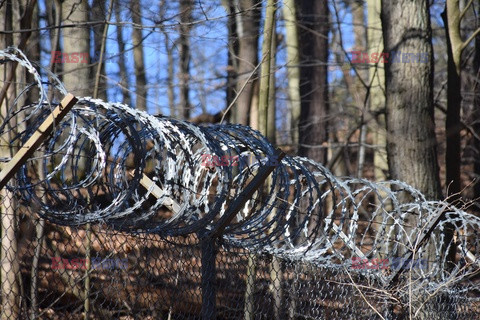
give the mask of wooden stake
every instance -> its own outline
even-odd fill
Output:
[[[36,150],[52,131],[55,125],[59,123],[62,120],[75,104],[79,100],[71,94],[67,94],[61,102],[47,118],[43,122],[40,126],[14,156],[5,166],[3,170],[0,173],[0,190],[3,189],[10,179],[15,175],[18,170]]]

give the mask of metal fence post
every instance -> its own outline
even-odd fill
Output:
[[[201,241],[201,278],[202,300],[202,306],[201,310],[202,320],[212,320],[216,319],[216,251],[215,238],[209,237],[204,237]]]
[[[201,246],[202,278],[201,282],[202,292],[202,320],[212,320],[216,319],[216,289],[215,285],[216,275],[216,268],[215,264],[216,252],[216,246],[215,248],[216,239],[222,237],[225,229],[230,223],[240,210],[244,207],[246,203],[265,181],[275,168],[274,166],[264,166],[259,169],[257,173],[248,184],[232,202],[222,217],[218,221],[213,230],[200,234],[201,242]],[[274,156],[280,161],[284,158],[285,154],[279,149],[277,149]]]

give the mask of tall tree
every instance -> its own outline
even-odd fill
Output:
[[[1,319],[20,319],[20,307],[21,291],[19,282],[20,276],[19,260],[17,256],[18,246],[18,227],[19,220],[17,210],[17,206],[13,192],[4,187],[0,193],[1,212],[0,223],[1,246],[0,251],[0,280],[2,307],[0,314]],[[31,101],[16,101],[17,93],[22,90],[27,77],[24,70],[17,69],[17,63],[5,63],[0,66],[0,71],[2,86],[0,90],[0,119],[6,120],[7,114],[12,115],[14,103],[27,103]],[[36,1],[22,1],[14,2],[8,1],[0,5],[0,17],[1,15],[0,31],[27,30],[32,30],[32,18],[36,5]],[[12,158],[19,146],[9,143],[20,129],[18,119],[25,115],[21,112],[12,117],[6,127],[8,131],[1,135],[0,157]],[[0,34],[0,44],[2,48],[14,45],[21,50],[26,50],[27,43],[32,31],[28,31],[14,37],[8,33]],[[32,94],[32,100],[35,94],[35,90]],[[4,166],[0,165],[0,170]]]
[[[369,83],[370,87],[369,98],[369,106],[372,113],[376,115],[376,125],[373,131],[372,144],[377,146],[374,152],[374,173],[376,181],[383,181],[387,179],[388,168],[386,148],[386,137],[385,114],[384,110],[385,106],[385,70],[379,63],[371,63],[369,69]],[[367,40],[368,53],[383,53],[383,49],[382,26],[380,16],[381,4],[381,0],[367,0],[368,23]]]
[[[367,86],[366,86],[368,75],[368,68],[362,68],[357,71],[357,78],[355,84],[354,95],[357,102],[357,106],[360,112],[360,131],[357,166],[357,177],[363,177],[363,170],[365,159],[365,145],[368,127],[367,128],[366,117],[368,111],[368,107],[366,99],[367,95]],[[367,45],[367,34],[365,26],[365,13],[363,1],[355,0],[351,4],[351,8],[353,20],[353,25],[355,44],[355,51],[365,52]]]
[[[322,163],[326,163],[327,157],[327,153],[323,146],[328,140],[328,123],[327,118],[329,110],[328,83],[328,71],[327,67],[328,53],[329,15],[328,2],[325,0],[316,1],[302,0],[297,2],[298,6],[298,22],[301,29],[299,33],[300,53],[300,79],[301,111],[299,123],[299,154],[313,159]]]
[[[100,75],[105,75],[105,63],[98,63],[98,59],[100,59],[100,53],[102,46],[102,42],[104,41],[103,36],[106,25],[104,24],[100,24],[93,27],[93,36],[94,50],[93,55],[96,59],[96,63],[91,70],[90,74],[92,83],[95,83],[95,78],[100,66]],[[96,21],[106,21],[106,15],[105,0],[93,0],[91,8],[91,20]],[[107,100],[107,91],[105,77],[100,76],[99,80],[98,97],[103,100]]]
[[[385,65],[386,79],[386,97],[387,143],[388,158],[391,177],[405,182],[413,186],[422,192],[430,199],[440,199],[442,195],[439,174],[439,168],[437,160],[433,102],[433,64],[432,35],[428,4],[428,0],[421,0],[413,2],[406,0],[382,2],[382,16],[384,44],[386,52],[417,52],[426,53],[429,62],[423,63],[389,63]]]
[[[474,171],[478,179],[480,179],[480,33],[475,38],[475,50],[473,63],[474,79],[474,88],[473,109],[474,107],[473,115],[474,121],[473,128],[476,135],[473,138],[473,144],[475,152],[475,156]],[[476,181],[476,184],[474,188],[474,199],[480,199],[480,181]],[[477,15],[476,26],[480,28],[480,16]],[[477,1],[477,3],[480,8],[480,1]]]
[[[431,200],[440,200],[442,196],[437,157],[434,117],[433,94],[433,59],[432,36],[428,0],[411,1],[407,0],[382,1],[381,15],[383,30],[384,45],[386,52],[413,52],[427,54],[428,60],[421,63],[395,63],[391,62],[385,65],[386,87],[386,102],[387,150],[390,174],[392,179],[403,181],[416,188]],[[417,237],[416,229],[421,225],[417,215],[411,213],[408,217],[408,227],[398,232],[405,232],[412,237]],[[411,298],[413,302],[412,309],[426,308],[428,297],[418,295]],[[430,268],[436,259],[435,247],[431,244],[427,248],[424,256],[429,262]],[[398,254],[402,254],[410,248],[400,248]],[[423,320],[431,317],[425,311]],[[442,316],[449,317],[445,312]]]
[[[480,27],[465,40],[462,39],[461,32],[461,22],[473,1],[469,1],[467,6],[462,11],[460,8],[460,0],[447,0],[445,4],[445,9],[442,15],[446,32],[448,51],[448,64],[447,105],[447,111],[445,127],[447,139],[446,148],[446,182],[448,189],[448,193],[451,202],[459,198],[461,190],[460,170],[461,160],[461,137],[460,132],[462,127],[461,116],[461,102],[462,100],[460,82],[461,82],[461,63],[462,53],[467,46],[480,32]]]
[[[35,319],[39,317],[38,299],[39,295],[39,268],[41,260],[42,249],[42,245],[44,237],[45,223],[44,219],[35,215],[26,215],[27,220],[26,223],[31,224],[34,228],[36,243],[32,260],[30,272],[30,319]],[[41,43],[41,37],[38,31],[33,31],[26,46],[27,56],[34,61],[40,61]],[[30,73],[24,68],[19,68],[16,70],[22,72],[21,77],[17,76],[22,81],[17,81],[17,92],[21,92],[25,83],[31,83],[35,81]],[[19,99],[18,105],[22,106],[39,100],[39,89],[31,90],[28,96],[24,95],[25,100]],[[39,4],[35,2],[33,9],[31,23],[31,29],[37,30],[40,22],[40,15]],[[37,168],[37,173],[42,180],[43,175],[43,162],[39,159],[36,164]],[[24,130],[24,126],[18,126],[19,131]],[[24,114],[20,114],[19,117],[24,117]],[[23,242],[20,237],[19,242]]]
[[[235,6],[234,0],[222,0],[222,4],[224,7],[228,15],[227,21],[228,37],[227,75],[226,96],[226,109],[232,103],[235,97],[235,89],[236,75],[235,71],[238,67],[236,58],[234,57],[238,56],[238,50],[239,50],[237,38],[237,27],[235,11],[236,11]]]
[[[191,108],[189,96],[190,89],[189,85],[191,52],[190,45],[190,34],[192,26],[191,24],[193,7],[193,0],[179,0],[180,29],[179,30],[179,88],[180,108],[183,119],[190,119]]]
[[[79,96],[89,96],[92,92],[91,80],[88,67],[84,63],[69,61],[67,57],[63,66],[64,72],[63,80],[66,87],[72,94]],[[63,28],[63,48],[65,56],[70,57],[71,54],[76,52],[81,53],[90,53],[90,43],[89,28],[85,26],[70,28]],[[89,21],[88,10],[88,0],[65,0],[62,4],[62,20],[63,24],[83,24]]]
[[[0,271],[2,308],[0,315],[2,320],[11,318],[18,319],[19,315],[19,305],[20,293],[17,279],[19,266],[16,258],[18,245],[16,235],[17,217],[15,213],[15,209],[13,193],[6,188],[3,188],[0,194],[1,200],[1,217],[0,221],[1,239],[0,255],[1,259],[0,266]],[[7,117],[11,104],[16,96],[15,91],[15,67],[13,63],[7,63],[0,66],[2,84],[1,93],[0,107],[2,122]],[[1,20],[1,31],[7,31],[13,30],[13,13],[12,2],[7,2],[0,8]],[[12,157],[14,152],[10,146],[10,142],[13,133],[7,132],[1,136],[0,156],[8,158]],[[13,45],[13,38],[11,34],[1,34],[1,44],[3,48]],[[12,130],[15,123],[9,124],[9,129]]]
[[[272,62],[275,63],[275,43],[274,38],[277,34],[274,32],[275,24],[275,15],[276,7],[272,0],[267,2],[266,15],[264,26],[262,50],[262,55],[261,74],[259,92],[258,121],[260,131],[270,139],[275,139],[274,131],[268,127],[272,124],[269,118],[269,114],[275,106],[270,104],[270,95],[275,92],[275,86],[273,74]]]
[[[264,134],[271,143],[275,144],[276,133],[275,120],[275,74],[276,52],[276,41],[275,22],[276,4],[274,0],[267,0],[263,37],[261,71],[261,75],[259,87],[258,124],[260,132]],[[271,265],[270,266],[271,290],[274,297],[274,319],[284,319],[283,296],[283,291],[281,286],[282,278],[282,271],[281,262],[279,257],[273,256]],[[270,178],[268,183],[271,184]],[[273,208],[272,215],[275,211]]]
[[[290,128],[292,145],[297,146],[299,142],[298,135],[298,126],[300,115],[301,106],[300,89],[299,91],[300,83],[299,56],[299,45],[297,23],[297,12],[295,2],[294,0],[285,0],[283,6],[283,15],[285,22],[286,43],[287,57],[288,92],[290,107],[290,113],[291,121]]]
[[[125,58],[125,42],[123,36],[123,28],[120,24],[121,18],[121,11],[122,7],[120,2],[116,0],[115,5],[115,19],[117,23],[116,27],[116,31],[117,43],[119,50],[119,59],[118,63],[120,78],[120,84],[122,92],[122,103],[132,106],[130,91],[130,82],[127,70]]]
[[[135,94],[136,98],[135,107],[140,110],[147,111],[147,104],[146,106],[147,96],[146,77],[143,51],[143,39],[141,25],[142,27],[142,8],[140,4],[140,0],[130,0],[130,9],[132,16],[133,27],[132,34],[132,39],[134,58],[135,82]]]
[[[235,64],[239,67],[236,71],[237,77],[236,93],[238,96],[236,103],[232,120],[237,123],[247,125],[251,122],[249,120],[251,104],[254,99],[255,83],[251,76],[255,69],[258,63],[258,43],[261,13],[261,0],[237,0],[235,6],[237,21],[236,21],[239,46],[238,53]]]

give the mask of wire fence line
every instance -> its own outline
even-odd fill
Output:
[[[173,319],[323,319],[399,319],[409,316],[432,319],[469,318],[480,315],[478,289],[480,219],[443,201],[428,201],[420,192],[400,181],[374,182],[362,179],[336,177],[320,164],[305,158],[279,155],[273,146],[259,133],[248,127],[233,125],[200,126],[166,117],[156,117],[121,104],[82,97],[49,137],[2,191],[2,265],[0,277],[2,288],[2,318],[60,319],[64,318]],[[16,48],[0,51],[3,64],[17,63],[32,76],[17,96],[6,100],[0,132],[4,160],[8,161],[50,114],[67,91],[55,75],[33,64]],[[272,167],[270,176],[232,217],[229,210],[265,167]],[[425,243],[417,243],[428,223],[444,211],[445,216]],[[392,276],[405,268],[400,279],[391,287]],[[405,260],[406,252],[413,252],[413,256]]]

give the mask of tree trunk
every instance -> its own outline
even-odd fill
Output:
[[[272,36],[270,56],[270,63],[269,84],[268,99],[267,126],[266,137],[272,144],[276,144],[276,72],[276,63],[277,41],[277,36],[275,26],[272,32]]]
[[[452,203],[459,198],[461,189],[460,173],[461,157],[461,138],[460,133],[462,125],[460,116],[462,99],[460,86],[461,76],[461,68],[460,64],[462,51],[461,46],[463,45],[460,33],[460,15],[459,0],[447,0],[445,10],[442,14],[442,18],[444,22],[446,34],[448,55],[447,68],[447,110],[445,126],[446,134],[446,151],[445,155],[446,165],[446,185],[449,199]]]
[[[368,128],[365,119],[368,111],[366,98],[367,94],[367,87],[365,86],[368,76],[368,69],[362,68],[356,71],[358,77],[355,82],[355,88],[353,94],[356,98],[355,99],[358,108],[360,112],[360,130],[357,163],[357,172],[356,176],[360,178],[363,176],[363,171],[365,160],[365,156],[366,150],[365,146]],[[351,8],[353,20],[353,25],[355,44],[355,51],[365,52],[367,44],[367,34],[365,26],[365,18],[363,1],[352,1]]]
[[[450,202],[455,203],[460,197],[461,187],[461,178],[460,174],[461,160],[461,137],[460,132],[462,128],[461,115],[461,103],[462,99],[461,92],[461,59],[462,53],[466,46],[479,34],[480,29],[475,30],[474,32],[467,40],[463,41],[461,35],[461,23],[465,13],[473,1],[469,2],[467,7],[460,10],[460,0],[446,0],[445,9],[442,15],[446,32],[448,55],[448,67],[447,104],[446,127],[447,144],[446,145],[446,183]]]
[[[134,56],[135,82],[135,94],[136,98],[135,107],[140,110],[147,111],[147,104],[146,106],[147,97],[146,78],[144,61],[143,50],[143,42],[142,29],[137,26],[142,25],[142,9],[140,5],[140,0],[130,0],[130,8],[132,16],[132,21],[134,25],[132,32],[132,40]]]
[[[275,20],[276,5],[274,0],[270,0],[267,2],[262,49],[262,60],[258,110],[258,124],[260,132],[264,134],[271,143],[275,144],[276,127],[275,126],[275,75],[276,53],[276,43]],[[284,317],[282,281],[282,269],[280,257],[273,255],[270,267],[270,290],[273,298],[274,304],[273,308],[274,312],[274,319],[283,319]],[[271,178],[269,178],[266,189],[269,189],[271,184]],[[273,209],[272,214],[269,218],[270,221],[276,209]]]
[[[180,13],[179,48],[179,96],[180,108],[183,119],[187,120],[190,118],[191,110],[189,95],[190,61],[191,57],[190,46],[190,35],[191,27],[190,23],[192,19],[193,0],[179,0],[180,8]]]
[[[369,76],[370,90],[369,97],[370,111],[376,115],[376,125],[373,129],[373,139],[372,144],[377,146],[374,152],[374,173],[376,181],[383,181],[387,180],[388,167],[386,147],[386,140],[385,107],[385,74],[384,65],[377,64],[370,64],[369,71]],[[368,53],[383,53],[382,24],[380,18],[381,0],[367,0],[368,20],[368,28],[367,39]]]
[[[119,53],[119,60],[118,64],[120,76],[120,84],[122,92],[122,103],[132,106],[132,102],[130,92],[130,83],[129,76],[127,70],[125,58],[125,42],[123,38],[123,27],[119,24],[116,26],[117,30],[116,35],[117,39],[117,43],[119,50],[118,55]],[[115,18],[117,23],[121,21],[121,9],[122,7],[118,0],[115,4]]]
[[[298,22],[301,29],[299,42],[301,54],[300,73],[301,114],[299,124],[299,137],[300,143],[299,150],[299,154],[310,158],[321,163],[326,163],[327,157],[327,150],[321,147],[328,142],[328,122],[327,118],[329,109],[328,84],[328,74],[327,70],[328,52],[329,14],[328,3],[324,0],[318,1],[302,0],[297,2],[298,6]]]
[[[32,214],[28,216],[29,219],[34,226],[35,224],[35,235],[36,243],[32,260],[32,265],[30,271],[30,290],[29,294],[30,300],[30,306],[29,315],[30,319],[37,319],[39,314],[38,291],[38,281],[40,260],[44,237],[45,224],[45,220]],[[41,41],[32,41],[27,47],[27,56],[34,61],[40,61]],[[32,29],[38,28],[40,19],[39,12],[39,6],[37,2],[32,17]],[[39,99],[39,90],[37,89],[31,91],[27,98],[28,99],[25,104],[30,103]],[[40,180],[43,179],[44,173],[41,160],[37,160],[37,173]],[[34,80],[31,74],[23,70],[25,73],[26,81],[21,83],[22,87],[24,83],[32,83]],[[32,32],[32,39],[40,39],[40,32]],[[23,130],[25,128],[19,128],[19,130]]]
[[[283,6],[283,15],[285,24],[287,59],[288,91],[290,107],[291,121],[290,127],[291,135],[291,142],[294,147],[298,147],[299,140],[298,137],[298,126],[300,115],[301,106],[300,89],[300,79],[299,58],[299,49],[297,23],[297,12],[295,2],[294,0],[285,0]]]
[[[89,70],[85,63],[75,63],[71,61],[66,61],[63,64],[64,73],[63,80],[68,91],[73,94],[79,96],[91,96],[93,90],[90,79]],[[63,52],[70,57],[72,53],[90,53],[90,43],[89,28],[83,27],[76,27],[74,28],[66,28],[62,29],[63,37]],[[88,12],[88,1],[84,0],[65,0],[62,5],[62,22],[65,24],[79,24],[89,21]]]
[[[50,42],[51,54],[54,54],[54,52],[59,51],[60,45],[60,30],[59,28],[61,24],[62,14],[62,4],[60,0],[55,0],[52,2],[47,2],[46,5],[47,14],[47,18],[49,25],[56,26],[50,30]],[[56,63],[52,60],[51,60],[49,69],[52,73],[57,74],[62,71],[62,64]],[[52,100],[54,92],[50,89],[49,95],[49,99]]]
[[[390,173],[392,179],[403,181],[418,189],[430,200],[440,200],[442,196],[437,158],[434,118],[433,95],[433,60],[432,37],[428,1],[424,0],[413,1],[405,0],[383,1],[381,13],[383,28],[383,38],[386,52],[407,52],[426,53],[429,61],[418,63],[385,63],[386,83],[386,100],[387,148]],[[429,304],[427,296],[415,294],[411,299],[415,302],[411,305],[413,312],[422,307],[422,319],[429,319],[434,315],[426,313],[426,306],[421,303]],[[421,226],[416,214],[412,214],[407,217],[409,227],[404,232],[410,233],[414,239],[417,235],[415,230]],[[429,262],[429,269],[436,260],[435,249],[433,245],[428,245],[424,256]],[[406,247],[394,253],[400,256],[407,251]],[[449,314],[438,311],[436,313],[448,318]],[[436,304],[429,307],[434,309]]]
[[[267,136],[269,132],[268,125],[269,108],[273,108],[275,106],[269,105],[269,90],[275,90],[275,88],[271,86],[271,61],[275,54],[274,55],[275,48],[272,47],[274,34],[275,22],[275,13],[276,9],[273,1],[269,0],[267,3],[262,48],[262,58],[261,73],[259,93],[258,116],[259,131]]]
[[[99,63],[101,49],[102,47],[104,30],[106,26],[105,24],[100,24],[92,27],[93,31],[94,49],[93,55],[96,59],[95,60],[96,64],[92,68],[90,72],[91,78],[91,83],[95,83],[96,79],[96,75],[100,66],[100,75],[105,75],[105,62]],[[93,0],[91,8],[91,21],[106,21],[106,15],[105,0]],[[107,85],[104,77],[100,76],[99,81],[97,97],[105,101],[107,100]],[[103,53],[105,58],[105,54],[108,56],[110,53]]]
[[[239,47],[238,56],[236,60],[238,64],[236,93],[238,97],[234,111],[233,122],[246,125],[249,125],[250,108],[253,99],[255,80],[248,80],[253,71],[258,63],[258,41],[260,25],[261,11],[261,0],[235,0],[236,4],[237,26],[237,31],[239,43]],[[247,85],[244,88],[245,81],[249,81]]]
[[[20,319],[20,310],[21,288],[19,282],[20,276],[19,259],[17,255],[18,246],[17,233],[18,218],[17,213],[17,205],[13,193],[5,188],[2,188],[0,196],[0,225],[1,239],[0,256],[1,260],[0,267],[1,306],[0,319]],[[2,78],[2,96],[0,100],[0,117],[4,120],[8,112],[13,112],[12,108],[19,91],[24,89],[23,85],[27,77],[23,70],[16,69],[17,63],[6,63],[0,66],[0,74]],[[0,6],[0,14],[1,18],[0,30],[27,30],[32,28],[32,17],[36,5],[35,1],[27,3],[23,1],[17,2],[7,2]],[[7,131],[1,136],[0,157],[11,158],[19,146],[13,145],[9,142],[20,129],[17,120],[24,113],[18,113],[6,127]],[[14,44],[21,50],[25,50],[31,32],[27,32],[14,36],[10,34],[0,35],[0,45],[3,49]],[[28,99],[16,102],[25,104]],[[32,91],[32,100],[36,94]]]
[[[476,135],[473,139],[474,153],[475,157],[474,168],[474,172],[476,176],[477,181],[474,187],[474,199],[480,199],[480,79],[480,34],[475,37],[475,49],[473,63],[473,70],[476,76],[474,78],[476,82],[474,86],[473,115],[473,122],[472,126]],[[480,17],[477,16],[477,25],[480,25]],[[480,0],[476,2],[480,7]]]
[[[386,78],[386,109],[388,135],[387,140],[387,146],[389,165],[391,177],[405,182],[420,190],[429,199],[441,199],[442,195],[439,177],[439,168],[437,160],[433,102],[433,55],[431,39],[432,35],[427,0],[421,0],[413,2],[405,0],[382,2],[382,18],[384,34],[384,41],[386,52],[419,52],[426,53],[428,57],[428,63],[391,63],[385,64]]]
[[[237,28],[234,0],[227,0],[222,2],[228,15],[227,21],[228,33],[228,57],[227,74],[226,97],[226,104],[225,108],[228,108],[233,101],[235,97],[235,84],[237,80],[237,75],[235,71],[238,70],[238,64],[236,59],[234,58],[238,56],[239,51]]]

